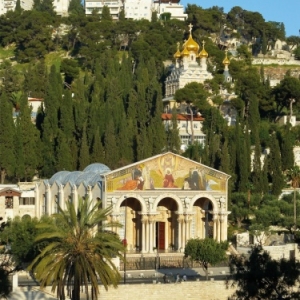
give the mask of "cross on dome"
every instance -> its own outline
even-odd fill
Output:
[[[188,25],[190,34],[191,34],[193,26],[191,23]]]

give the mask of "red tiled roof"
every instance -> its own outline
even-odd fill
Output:
[[[182,121],[191,120],[191,116],[187,114],[177,114],[177,119],[178,121]],[[171,120],[172,118],[172,114],[164,113],[162,115],[162,119],[165,120]],[[205,119],[201,116],[193,116],[193,120],[196,121],[204,121]]]
[[[28,101],[44,101],[44,99],[42,98],[38,98],[28,97]]]

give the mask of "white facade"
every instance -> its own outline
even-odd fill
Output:
[[[54,0],[53,3],[54,10],[58,15],[67,16],[68,14],[68,9],[70,1],[71,0]],[[0,15],[2,15],[6,13],[10,10],[15,10],[16,2],[18,1],[14,0],[0,0]],[[21,8],[24,10],[31,10],[33,5],[33,0],[21,0],[20,5],[21,3]]]
[[[125,0],[124,4],[125,14],[125,18],[127,19],[131,19],[136,20],[145,19],[150,21],[152,16],[153,4],[152,0]]]
[[[68,7],[69,9],[70,0],[54,0],[53,3],[54,11],[58,14],[56,15],[64,16],[68,16]]]
[[[154,3],[154,8],[157,12],[158,13],[158,17],[160,17],[161,14],[166,13],[170,13],[171,15],[171,19],[177,19],[183,21],[187,19],[188,15],[184,13],[184,6],[177,3],[173,3],[171,2],[167,3],[163,3],[156,1]]]
[[[6,13],[11,10],[14,10],[16,5],[17,0],[0,0],[0,15],[2,15]],[[29,10],[31,9],[33,4],[33,0],[21,0],[20,5],[21,3],[21,8],[25,10]]]
[[[204,118],[198,115],[193,117],[192,121],[189,114],[177,114],[177,127],[179,132],[179,136],[181,141],[181,150],[184,152],[191,143],[193,141],[203,145],[205,144],[206,135],[202,132]],[[168,113],[164,113],[162,116],[163,123],[166,131],[170,130],[172,126],[172,114]]]
[[[114,21],[119,19],[119,15],[122,9],[123,9],[123,5],[122,1],[118,0],[104,1],[99,1],[101,0],[96,1],[86,0],[85,3],[85,14],[87,15],[91,15],[94,10],[97,10],[99,14],[102,14],[102,10],[104,6],[106,6],[110,9],[110,13]]]

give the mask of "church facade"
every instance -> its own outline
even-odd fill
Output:
[[[154,253],[156,249],[165,250],[183,251],[188,239],[197,237],[202,238],[210,237],[220,241],[227,239],[228,197],[228,185],[229,175],[178,155],[167,152],[112,171],[103,164],[93,164],[89,166],[82,172],[70,172],[64,171],[54,174],[51,179],[42,182],[36,186],[36,197],[35,214],[39,217],[44,214],[50,214],[57,211],[57,202],[64,208],[64,203],[71,200],[76,204],[79,197],[88,197],[94,201],[101,200],[103,207],[112,207],[110,221],[122,223],[123,227],[111,228],[127,244],[128,250],[137,251],[143,253]]]

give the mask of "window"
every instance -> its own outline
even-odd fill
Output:
[[[12,209],[13,207],[13,197],[5,197],[5,208],[8,209]]]
[[[19,200],[19,205],[35,205],[35,198],[33,197],[20,197]]]

